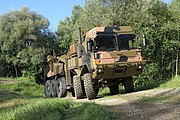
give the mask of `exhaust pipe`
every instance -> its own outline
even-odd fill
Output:
[[[81,33],[81,28],[79,26],[79,44],[82,44],[82,40]]]

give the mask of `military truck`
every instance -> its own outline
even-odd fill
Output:
[[[86,96],[89,99],[94,99],[98,93],[99,88],[104,86],[108,86],[111,94],[119,94],[119,84],[123,84],[127,93],[135,91],[134,90],[133,80],[132,76],[137,75],[141,73],[146,60],[143,60],[140,49],[138,49],[136,36],[131,26],[118,26],[114,27],[96,27],[89,31],[84,35],[82,40],[81,34],[81,30],[79,28],[79,35],[80,40],[77,42],[72,44],[68,52],[55,56],[48,56],[49,70],[46,72],[45,77],[44,86],[45,84],[45,97],[66,97],[67,91],[71,92],[73,96],[75,96],[78,100]]]

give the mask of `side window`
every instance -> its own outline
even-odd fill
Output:
[[[135,35],[131,35],[125,34],[126,35],[122,35],[118,36],[118,42],[120,51],[121,50],[125,50],[133,48],[135,48],[134,45],[135,47],[135,42],[134,38],[135,40]]]
[[[129,41],[127,40],[120,40],[119,43],[120,50],[124,50],[129,49]]]
[[[114,48],[114,41],[115,37],[107,36],[100,36],[96,37],[96,42],[97,50],[106,50],[110,48]]]

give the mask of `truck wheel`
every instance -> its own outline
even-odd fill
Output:
[[[96,98],[96,94],[94,90],[91,76],[91,73],[86,73],[86,75],[85,73],[83,77],[85,90],[86,95],[89,100],[92,99]]]
[[[52,95],[52,84],[50,80],[48,80],[45,82],[44,91],[46,97],[51,97]]]
[[[134,86],[132,77],[127,77],[129,78],[125,78],[123,82],[125,89],[126,93],[134,92]]]
[[[114,95],[119,94],[119,85],[115,85],[113,86],[109,86],[109,88],[111,95]]]
[[[76,75],[74,76],[73,77],[74,91],[76,99],[79,99],[83,98],[83,94],[82,85],[81,81],[80,76]]]
[[[58,95],[57,96],[58,89],[57,91],[58,86],[58,82],[54,79],[52,81],[52,97],[57,97]]]
[[[58,83],[58,88],[55,90],[57,90],[57,94],[59,98],[66,97],[67,93],[66,85],[66,81],[64,77],[60,77],[60,79],[59,77],[57,81]]]

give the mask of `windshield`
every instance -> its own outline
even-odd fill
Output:
[[[114,34],[111,35],[100,35],[95,38],[95,45],[97,50],[100,51],[116,50],[125,50],[134,48],[134,44],[135,40],[134,41],[135,35],[127,34],[123,35],[119,35],[115,36]]]
[[[115,36],[111,35],[104,35],[102,36],[97,36],[95,39],[95,43],[96,49],[100,51],[103,50],[103,51],[108,49],[111,48],[113,49],[116,48],[115,44],[116,46],[115,41]]]

